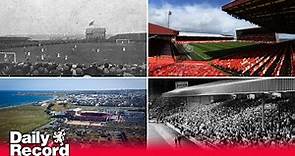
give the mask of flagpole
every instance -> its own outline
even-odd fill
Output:
[[[168,23],[167,21],[168,25],[168,28],[170,28],[170,17],[172,14],[172,13],[169,9],[168,14]]]
[[[169,9],[168,14],[168,28],[170,28],[170,17],[171,13]]]

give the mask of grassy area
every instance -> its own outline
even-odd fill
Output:
[[[50,105],[50,110],[58,112],[64,112],[70,108],[71,107],[70,104],[66,103],[58,103],[60,104],[56,103],[54,103]]]
[[[9,136],[9,131],[12,130],[18,130],[24,133],[29,132],[33,130],[38,127],[42,126],[50,121],[50,117],[44,112],[44,108],[40,106],[35,106],[30,105],[26,106],[23,106],[11,108],[3,109],[0,110],[0,138],[8,138]]]
[[[232,52],[237,52],[241,50],[245,50],[250,47],[252,47],[257,43],[251,42],[224,42],[220,43],[197,43],[185,45],[186,50],[190,52],[190,56],[191,56],[193,60],[210,60],[219,57],[225,56],[234,53]]]
[[[17,62],[22,62],[26,61],[25,58],[25,51],[30,51],[31,54],[29,60],[31,62],[45,62],[68,63],[74,63],[85,64],[87,65],[95,62],[100,64],[109,62],[119,64],[142,64],[145,60],[145,51],[146,53],[145,47],[146,47],[145,43],[132,43],[125,45],[118,44],[110,42],[105,42],[101,43],[70,43],[49,45],[45,45],[40,47],[36,46],[28,47],[25,48],[21,47],[5,49],[1,51],[15,52],[16,56]],[[46,56],[44,61],[41,60],[41,54],[45,54]],[[76,44],[77,48],[74,52],[72,49]],[[126,51],[122,51],[122,47],[126,47]],[[57,59],[57,53],[60,53],[60,57]],[[44,52],[40,52],[43,47],[45,50]],[[64,59],[67,54],[68,60]],[[96,50],[99,49],[99,52]]]

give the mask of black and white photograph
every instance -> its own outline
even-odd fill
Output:
[[[233,79],[223,79],[217,78],[205,79],[201,79],[149,79],[149,101],[148,105],[149,109],[148,132],[148,147],[163,147],[179,148],[192,147],[200,149],[218,149],[238,147],[239,148],[269,148],[294,147],[295,143],[295,109],[294,105],[295,97],[295,78],[259,78],[243,79],[239,78]]]
[[[127,77],[141,77],[146,75],[146,18],[147,6],[145,0],[104,0],[6,0],[2,0],[0,8],[0,22],[2,23],[0,27],[0,76],[65,76],[69,77],[82,76],[91,76],[98,77],[102,76]]]

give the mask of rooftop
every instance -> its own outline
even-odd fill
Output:
[[[205,33],[189,32],[179,32],[179,35],[177,36],[188,37],[210,37],[215,38],[213,37],[218,38],[231,38],[234,36],[226,35],[219,34]]]
[[[223,6],[222,9],[229,14],[239,19],[243,19],[251,22],[255,24],[269,29],[275,32],[284,33],[295,33],[295,5],[294,0],[235,0]]]
[[[152,35],[157,35],[172,36],[177,36],[179,33],[180,32],[169,28],[154,24],[150,23],[149,24],[149,34]]]
[[[229,80],[216,81],[216,82],[209,83],[177,89],[164,93],[163,94],[164,97],[174,97],[193,96],[197,96],[220,95],[242,94],[255,93],[274,92],[291,91],[295,91],[295,80],[291,79],[282,79],[268,78],[260,79],[255,78],[251,79],[247,79]],[[287,84],[285,85],[281,85],[279,84]]]

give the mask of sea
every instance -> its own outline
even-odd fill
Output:
[[[0,110],[1,108],[14,107],[24,105],[32,104],[36,104],[43,101],[53,100],[54,98],[53,94],[50,93],[52,92],[47,92],[41,91],[43,92],[33,91],[0,91]]]

